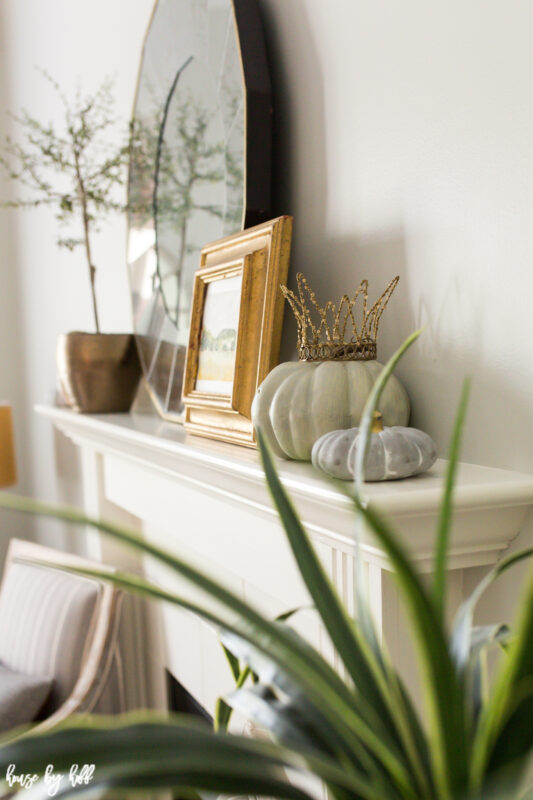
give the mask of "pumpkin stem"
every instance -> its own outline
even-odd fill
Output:
[[[371,431],[373,433],[378,433],[382,432],[384,428],[383,423],[383,419],[382,414],[378,411],[374,411],[373,416],[373,421]]]

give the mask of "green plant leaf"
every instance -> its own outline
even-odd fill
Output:
[[[354,634],[354,625],[339,600],[313,548],[294,508],[278,477],[267,445],[259,428],[257,434],[258,444],[268,486],[288,538],[290,546],[306,586],[323,621],[333,643],[356,687],[370,702],[375,703],[378,711],[389,715],[367,655]]]
[[[289,699],[285,701],[275,695],[271,688],[263,684],[259,684],[254,686],[237,690],[231,693],[227,698],[227,702],[237,711],[263,728],[271,732],[281,744],[299,749],[313,749],[317,752],[335,756],[335,752],[328,740],[326,726],[311,726],[306,718],[301,715],[300,708]]]
[[[346,743],[346,751],[354,753],[354,764],[358,763],[359,755],[367,746],[375,755],[376,769],[397,783],[408,786],[408,777],[402,764],[387,747],[375,731],[355,709],[355,695],[316,651],[300,638],[290,635],[287,626],[269,622],[239,598],[202,573],[170,553],[124,528],[90,518],[75,510],[55,507],[0,492],[0,507],[53,517],[93,527],[162,561],[235,614],[238,622],[232,623],[225,618],[216,617],[212,612],[150,585],[142,579],[122,574],[111,575],[88,570],[85,572],[137,592],[179,604],[228,630],[232,630],[284,670],[307,696],[308,702],[314,704]],[[75,568],[71,570],[83,573],[82,569]]]
[[[311,610],[315,607],[310,605],[308,606],[299,606],[282,613],[276,616],[274,620],[276,622],[287,622],[294,616],[300,612],[306,610]]]
[[[456,615],[450,641],[450,649],[455,662],[460,670],[464,669],[469,657],[471,649],[471,635],[474,611],[477,604],[486,590],[502,575],[509,569],[521,562],[533,556],[533,548],[527,548],[502,559],[496,566],[492,568],[476,587],[471,594],[461,605]]]
[[[247,662],[264,675],[268,675],[267,680],[293,694],[300,685],[281,670],[277,661],[254,644],[254,640],[246,629],[243,633],[238,620],[230,621],[221,614],[215,612],[172,592],[165,590],[141,577],[119,571],[111,572],[101,569],[76,565],[60,565],[39,560],[23,559],[28,563],[33,563],[62,571],[71,572],[111,583],[121,589],[143,596],[177,605],[201,617],[218,628],[222,645],[226,651],[230,652],[235,663],[239,663],[239,658]],[[311,650],[310,646],[290,629],[286,629],[286,635],[300,645],[308,655]],[[240,671],[236,688],[241,688],[249,676],[253,676],[252,669],[247,665]],[[337,735],[339,742],[344,742],[345,752],[350,752],[342,736],[333,728],[331,732],[332,739]],[[225,719],[226,711],[221,708],[222,723],[230,721]],[[310,707],[309,699],[306,695],[306,704]]]
[[[364,581],[361,573],[356,581],[358,620],[355,624],[349,620],[315,554],[280,482],[272,479],[275,474],[271,458],[268,471],[264,454],[270,455],[262,433],[258,430],[258,439],[268,484],[306,584],[325,622],[334,644],[356,686],[379,710],[379,715],[385,717],[388,729],[393,731],[397,741],[403,749],[416,775],[420,791],[431,793],[431,780],[427,768],[427,748],[418,722],[406,694],[401,690],[397,676],[383,660],[383,651],[379,643],[363,589]],[[422,332],[418,330],[409,337],[387,363],[374,384],[362,415],[360,441],[362,445],[356,450],[360,465],[356,467],[356,480],[361,486],[374,411],[389,378],[400,359]],[[329,609],[338,634],[335,638],[323,613]],[[356,564],[362,565],[358,549],[360,536],[356,533]],[[322,601],[321,606],[316,600],[313,590]],[[305,561],[310,575],[306,578]]]
[[[238,681],[241,673],[241,669],[239,661],[224,645],[222,642],[221,646],[225,655],[231,670],[233,676],[235,681]]]
[[[383,672],[365,638],[357,635],[357,624],[349,618],[326,574],[313,548],[294,508],[278,477],[268,446],[259,427],[256,432],[267,484],[285,530],[294,556],[306,586],[334,645],[358,691],[358,710],[367,719],[371,717],[375,732],[389,748],[387,760],[394,769],[396,780],[403,782],[406,791],[405,763],[414,755],[403,747],[402,735],[390,710],[391,696],[383,679]],[[399,754],[403,762],[401,766],[389,761],[392,754],[396,762]],[[415,776],[421,776],[421,765],[415,763]],[[384,754],[374,741],[373,752],[379,750],[383,759]],[[360,706],[364,697],[364,709]]]
[[[262,686],[276,691],[287,700],[309,730],[315,732],[315,740],[322,740],[323,736],[328,743],[327,752],[333,751],[340,763],[353,762],[358,770],[373,775],[376,782],[381,781],[380,775],[371,757],[360,744],[353,750],[353,743],[347,742],[330,722],[309,700],[307,694],[303,692],[300,685],[293,680],[274,662],[256,649],[247,641],[226,631],[222,635],[225,642],[240,659],[251,666],[257,675]],[[383,785],[383,791],[395,796],[394,787]],[[290,630],[290,635],[300,638],[296,631]]]
[[[248,665],[241,670],[239,661],[221,641],[221,645],[228,661],[235,681],[237,689],[242,687],[249,676],[256,678]],[[222,698],[218,698],[216,703],[214,719],[214,726],[216,731],[227,731],[232,715],[232,707]],[[300,611],[303,607],[300,607],[290,610],[279,615],[275,618],[275,622],[286,622],[294,615]]]
[[[393,564],[402,590],[410,609],[422,661],[423,672],[427,680],[426,694],[431,710],[430,722],[433,735],[431,754],[435,766],[440,795],[446,796],[465,783],[467,772],[467,743],[463,712],[463,696],[462,689],[457,680],[447,648],[441,623],[423,586],[411,568],[407,557],[399,546],[393,533],[375,511],[367,509],[363,495],[364,471],[370,440],[373,415],[387,381],[400,359],[422,332],[418,331],[410,336],[388,362],[375,384],[366,404],[361,422],[356,459],[354,488],[356,509],[360,512],[359,525],[365,521],[377,537]],[[370,639],[371,633],[371,621],[367,618],[365,629]],[[360,540],[362,527],[356,529],[356,543]]]
[[[428,743],[422,722],[401,679],[387,658],[383,658],[383,645],[379,644],[380,656],[377,661],[383,673],[388,685],[390,701],[397,724],[402,733],[407,750],[413,753],[412,760],[413,767],[417,772],[425,797],[433,796],[435,792],[433,782]],[[354,499],[353,495],[344,481],[340,481],[330,478],[329,482],[352,503]],[[354,627],[357,635],[357,626],[354,621]],[[363,595],[363,603],[367,597]]]
[[[513,628],[515,634],[507,650],[507,656],[500,665],[489,697],[482,710],[474,742],[471,775],[471,789],[477,792],[490,785],[491,780],[509,765],[513,765],[512,775],[517,786],[533,747],[533,573],[529,580],[521,602],[518,620]]]
[[[480,651],[495,644],[506,645],[510,643],[512,635],[510,628],[505,624],[493,624],[495,625],[474,626],[472,630],[471,643],[471,657],[476,655]]]
[[[338,786],[366,800],[381,800],[369,781],[352,776],[330,759],[281,747],[275,744],[238,736],[226,736],[215,734],[206,726],[181,715],[164,721],[145,713],[132,715],[119,722],[111,719],[89,718],[72,721],[45,735],[32,735],[0,748],[0,773],[5,773],[9,764],[15,763],[18,772],[42,774],[49,763],[54,764],[55,771],[65,771],[74,763],[94,763],[96,767],[94,785],[113,786],[131,786],[135,778],[143,788],[160,787],[186,787],[226,794],[256,794],[296,800],[308,800],[309,796],[305,791],[291,784],[279,769],[293,769],[305,774],[310,769],[330,786]]]
[[[214,728],[216,732],[227,731],[232,715],[232,708],[226,703],[224,699],[219,697],[216,702],[214,716]],[[233,676],[236,683],[238,683],[241,673],[241,668],[238,660],[221,642],[221,646]]]
[[[466,785],[468,772],[469,746],[467,739],[464,712],[464,691],[455,671],[446,640],[440,617],[437,613],[433,602],[420,579],[413,570],[406,555],[393,532],[383,518],[371,507],[367,508],[356,495],[354,501],[356,509],[361,514],[391,562],[397,580],[410,613],[410,619],[418,647],[425,686],[425,694],[430,713],[429,720],[431,734],[430,751],[440,797],[449,797]]]
[[[361,515],[356,515],[355,528],[356,566],[358,574],[355,582],[356,600],[359,621],[364,637],[372,649],[389,685],[389,698],[404,742],[418,776],[421,789],[427,794],[432,791],[430,773],[428,769],[428,753],[427,744],[420,723],[407,694],[404,690],[396,673],[383,658],[383,649],[377,637],[372,616],[364,589],[365,585],[360,547],[363,534],[363,521]],[[421,328],[409,336],[387,362],[373,386],[362,413],[356,456],[354,489],[362,504],[366,504],[362,495],[365,479],[365,466],[371,439],[371,432],[375,411],[388,381],[399,362],[422,333]],[[351,497],[350,493],[346,491],[342,482],[336,482],[341,491]]]
[[[465,693],[470,706],[469,711],[473,725],[475,725],[481,711],[484,699],[488,697],[488,676],[486,660],[488,648],[498,643],[504,649],[511,641],[511,633],[507,625],[501,624],[484,626],[477,626],[472,629],[471,644],[471,649],[467,664],[464,670]]]
[[[467,379],[463,384],[460,401],[453,430],[449,453],[449,457],[438,524],[435,557],[433,588],[434,601],[439,614],[444,619],[447,556],[448,554],[452,515],[453,489],[455,485],[459,458],[461,441],[466,415],[470,390],[470,383]]]
[[[269,682],[280,687],[293,697],[298,696],[302,699],[301,706],[317,728],[322,728],[327,731],[332,743],[336,745],[338,758],[347,766],[349,761],[360,770],[363,762],[366,770],[374,774],[374,780],[378,782],[384,779],[372,760],[366,754],[362,743],[351,735],[347,737],[345,729],[338,730],[339,725],[331,724],[331,720],[315,710],[311,701],[313,694],[308,692],[302,693],[301,681],[286,676],[280,669],[276,659],[255,646],[253,638],[242,633],[238,621],[233,624],[210,610],[148,582],[143,578],[118,571],[110,572],[89,567],[48,564],[53,568],[83,575],[112,583],[118,587],[144,596],[178,605],[200,616],[221,629],[221,638],[228,643],[227,649],[246,661]],[[405,781],[405,775],[385,746],[370,732],[364,723],[357,724],[357,719],[351,708],[352,722],[358,730],[362,730],[363,740],[373,745],[383,762],[401,784]],[[287,636],[309,653],[312,648],[291,629],[286,629]],[[239,680],[241,687],[250,672],[249,667],[242,671]],[[225,724],[227,711],[219,709],[221,724]],[[384,786],[392,798],[395,787],[384,782]],[[48,565],[43,561],[38,561],[40,565]]]
[[[407,351],[422,333],[422,329],[414,332],[409,336],[388,361],[375,382],[365,405],[361,418],[356,455],[355,474],[355,491],[360,498],[364,481],[365,467],[370,441],[373,416],[385,387],[396,366]]]
[[[78,510],[45,504],[26,498],[4,492],[0,494],[0,508],[41,516],[54,518],[78,525],[91,527],[121,542],[126,546],[147,554],[174,570],[192,584],[200,589],[234,613],[253,629],[257,627],[258,631],[263,631],[269,642],[264,644],[265,652],[271,652],[270,648],[281,641],[290,648],[295,644],[294,639],[289,639],[284,628],[266,620],[249,605],[217,582],[168,551],[141,537],[135,532],[123,527],[89,517]],[[300,652],[300,657],[307,662],[308,672],[312,670],[339,692],[339,696],[348,702],[352,700],[352,694],[331,667],[309,645],[305,644],[305,652]],[[112,576],[98,572],[98,577],[104,580],[112,580]],[[130,578],[134,590],[135,578],[122,573],[122,578]],[[71,566],[70,571],[83,571]]]
[[[274,775],[261,777],[258,768],[248,764],[238,770],[227,768],[216,760],[206,769],[202,769],[202,757],[198,752],[188,762],[184,755],[170,757],[161,762],[154,757],[149,763],[132,763],[118,764],[99,772],[88,786],[71,786],[63,781],[62,786],[54,796],[59,799],[74,798],[84,795],[99,799],[123,798],[127,800],[139,796],[145,800],[155,791],[169,790],[181,800],[201,800],[202,795],[192,790],[191,785],[197,785],[200,792],[217,795],[220,790],[225,795],[247,796],[252,785],[256,787],[255,793],[291,800],[313,800],[308,793],[291,786],[288,782]],[[39,782],[35,787],[22,795],[29,800],[49,800],[50,785]],[[205,751],[203,757],[205,763]]]
[[[222,697],[218,697],[216,701],[213,720],[214,730],[218,733],[227,732],[231,718],[233,709]]]
[[[364,407],[359,427],[354,474],[354,487],[355,493],[364,504],[363,487],[365,480],[365,468],[372,435],[371,431],[375,412],[387,383],[400,360],[411,346],[418,338],[422,331],[418,330],[411,334],[391,357],[383,368],[374,384]],[[366,640],[372,648],[377,660],[381,661],[382,651],[375,629],[374,623],[364,591],[364,582],[363,565],[360,550],[360,545],[363,535],[361,518],[357,515],[355,521],[354,531],[355,549],[355,561],[357,573],[355,584],[356,600],[359,622]]]
[[[271,733],[283,745],[303,752],[335,758],[340,767],[344,761],[335,754],[329,734],[328,726],[323,719],[315,719],[310,725],[310,718],[305,702],[301,702],[302,698],[298,698],[298,702],[294,703],[292,698],[286,699],[277,696],[269,687],[260,684],[255,686],[233,692],[227,699],[233,708]],[[329,792],[339,796],[346,795],[345,800],[358,800],[352,793],[347,794],[342,786],[332,786],[330,783]],[[393,794],[388,790],[387,797],[391,799],[399,795]]]

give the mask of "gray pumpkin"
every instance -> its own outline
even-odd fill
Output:
[[[437,457],[435,444],[429,435],[415,428],[398,426],[383,427],[380,414],[375,417],[366,464],[365,475],[366,481],[380,481],[406,478],[426,471],[433,465]],[[350,429],[333,431],[325,434],[316,441],[312,449],[312,464],[334,478],[342,480],[353,480],[359,432],[359,427]]]

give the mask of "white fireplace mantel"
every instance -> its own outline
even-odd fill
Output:
[[[308,601],[268,493],[257,451],[187,435],[182,427],[170,424],[150,415],[80,415],[61,408],[39,406],[36,410],[81,448],[84,477],[85,508],[89,513],[137,520],[145,535],[157,539],[202,565],[271,615]],[[462,598],[462,571],[467,568],[495,563],[516,536],[533,501],[533,476],[475,465],[461,464],[455,495],[454,523],[449,563],[451,611]],[[354,516],[350,501],[307,463],[278,462],[279,473],[294,502],[334,584],[352,612],[355,574],[353,532]],[[431,571],[435,526],[439,509],[446,461],[439,461],[427,474],[402,481],[365,485],[368,502],[391,521],[421,571]],[[178,618],[165,611],[163,615],[163,662],[209,710],[224,687],[208,668],[218,656],[218,648],[198,622],[182,616]],[[377,623],[400,667],[409,669],[410,658],[404,651],[401,613],[393,586],[387,575],[387,560],[368,533],[362,547],[370,598]],[[299,623],[303,632],[325,653],[329,646],[316,620],[304,613]],[[191,645],[187,657],[175,643],[177,626]],[[121,560],[116,549],[102,548],[95,554],[106,560]],[[163,582],[169,578],[150,564],[146,569],[151,579]]]
[[[40,406],[36,410],[50,419],[54,425],[78,445],[175,480],[201,493],[247,509],[257,515],[268,518],[275,514],[267,492],[258,452],[188,435],[181,426],[170,424],[150,415],[81,415],[60,408]],[[517,534],[528,509],[533,503],[533,475],[461,463],[455,497],[455,529],[451,552],[450,567],[478,566],[495,562]],[[446,462],[440,459],[429,473],[406,480],[367,484],[366,493],[370,504],[394,522],[411,550],[412,557],[429,568],[433,544],[433,531],[439,508]],[[278,461],[281,479],[300,511],[309,531],[315,539],[347,553],[353,553],[353,509],[348,499],[309,465],[297,462]],[[365,545],[367,557],[376,563],[385,564],[379,550],[369,538]]]

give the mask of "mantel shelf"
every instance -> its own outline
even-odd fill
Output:
[[[274,513],[266,488],[258,452],[189,435],[181,426],[167,423],[152,415],[81,415],[65,409],[38,405],[37,411],[77,444],[136,467],[189,485],[196,491],[227,500],[259,515],[271,517]],[[454,529],[449,567],[458,568],[494,563],[519,531],[529,507],[533,505],[533,475],[461,463],[455,495]],[[365,490],[369,503],[392,521],[422,569],[430,569],[434,530],[439,508],[446,462],[440,459],[431,470],[423,475],[401,481],[367,484]],[[312,536],[346,553],[353,553],[353,512],[349,500],[331,484],[317,474],[309,464],[278,461],[279,473]],[[364,545],[367,557],[377,563],[387,566],[370,535]]]

